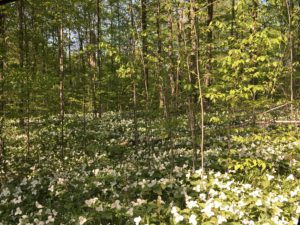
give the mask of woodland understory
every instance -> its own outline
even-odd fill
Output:
[[[239,224],[260,225],[296,225],[300,214],[300,93],[300,0],[84,0],[0,0],[0,225],[179,225]]]

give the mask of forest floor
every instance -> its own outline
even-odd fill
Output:
[[[206,127],[205,146],[205,175],[201,170],[198,150],[194,169],[195,157],[186,118],[180,116],[174,123],[177,129],[172,129],[159,119],[148,121],[138,119],[138,143],[134,146],[134,123],[128,116],[111,112],[103,115],[102,119],[94,119],[89,114],[84,121],[82,117],[70,115],[66,117],[64,148],[62,152],[59,136],[59,121],[55,117],[48,119],[36,118],[31,121],[30,134],[30,147],[26,146],[26,129],[19,129],[15,121],[6,121],[6,149],[5,160],[1,170],[0,209],[0,225],[16,224],[20,225],[71,224],[101,225],[158,224],[162,225],[183,224],[270,224],[296,224],[300,210],[300,128],[296,126],[270,126],[265,128],[251,127],[234,128],[225,132],[216,126]]]

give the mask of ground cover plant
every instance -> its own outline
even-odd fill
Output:
[[[197,225],[208,224],[295,225],[300,214],[300,37],[300,0],[42,0],[0,0],[0,225]]]
[[[139,119],[139,148],[137,152],[132,143],[134,129],[132,120],[117,113],[107,113],[100,119],[95,120],[90,117],[86,122],[86,134],[82,133],[82,122],[73,116],[68,117],[66,125],[66,154],[63,161],[57,151],[55,129],[50,123],[46,126],[36,126],[32,134],[32,151],[27,153],[24,144],[25,137],[17,127],[10,126],[7,139],[10,147],[5,164],[6,174],[2,173],[0,218],[1,224],[113,224],[288,224],[295,224],[300,210],[300,169],[300,137],[299,128],[292,126],[281,126],[264,129],[259,128],[237,129],[229,136],[215,136],[210,138],[215,140],[205,152],[205,173],[203,177],[200,169],[192,170],[192,159],[193,153],[187,130],[183,128],[178,129],[172,151],[166,140],[162,140],[160,133],[161,129],[159,119],[153,121],[151,129],[151,143],[145,144],[145,123]],[[90,144],[83,148],[83,138],[87,138]],[[183,122],[187,118],[180,118]]]

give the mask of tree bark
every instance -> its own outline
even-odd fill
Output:
[[[289,62],[288,67],[290,79],[290,102],[291,100],[290,111],[291,117],[295,116],[294,115],[293,100],[294,102],[294,70],[293,66],[294,56],[293,50],[294,46],[293,42],[292,23],[292,13],[293,9],[292,8],[292,4],[291,0],[285,0],[287,12],[288,20],[288,33],[287,33],[289,53]]]
[[[161,15],[161,11],[160,0],[158,0],[157,3],[156,23],[157,44],[157,56],[156,71],[158,79],[159,95],[159,107],[163,112],[163,116],[166,117],[167,115],[167,106],[165,93],[164,88],[165,90],[165,83],[164,79],[162,75],[162,47],[161,28],[161,18],[160,20]]]
[[[207,59],[206,68],[205,85],[208,86],[209,86],[211,82],[212,64],[212,49],[213,33],[211,29],[210,28],[207,34]],[[207,26],[209,27],[213,19],[214,5],[214,0],[207,0]]]
[[[4,164],[5,160],[4,161],[5,155],[5,134],[4,130],[5,116],[5,104],[4,93],[5,95],[4,86],[4,81],[5,61],[6,52],[5,35],[5,17],[4,13],[0,7],[0,162],[3,166],[3,168],[5,168]]]
[[[142,49],[143,67],[143,73],[145,89],[147,97],[148,99],[149,80],[148,81],[149,77],[148,59],[148,50],[147,31],[148,22],[147,19],[147,0],[141,0],[141,25],[142,33],[141,37],[142,41]]]
[[[102,78],[101,69],[101,51],[100,47],[101,39],[101,6],[102,0],[97,0],[97,67],[98,85],[98,91],[102,90],[101,89],[101,76]],[[102,103],[101,94],[99,91],[98,102],[98,111],[100,118],[102,115]]]
[[[19,27],[19,67],[22,74],[24,71],[24,64],[25,58],[24,54],[25,50],[24,37],[24,0],[20,0],[18,6],[18,15],[19,19],[18,23]],[[25,118],[24,114],[25,110],[24,87],[24,81],[22,80],[19,82],[21,83],[20,92],[20,99],[19,108],[20,118],[19,123],[21,128],[24,128],[25,124],[24,118]]]
[[[64,129],[65,109],[64,90],[64,78],[65,80],[64,71],[64,30],[62,21],[60,21],[58,32],[58,37],[59,53],[58,58],[59,56],[59,79],[60,81],[59,86],[60,106],[60,127],[61,125],[60,138],[61,152],[62,160],[64,160],[64,154],[65,156],[64,147]]]
[[[136,154],[138,150],[138,148],[137,150],[138,140],[138,133],[137,114],[137,93],[136,80],[136,76],[134,72],[131,76],[132,81],[132,85],[133,111],[134,132],[134,144]],[[130,20],[132,31],[131,35],[130,36],[130,41],[129,41],[131,48],[131,53],[133,58],[135,59],[136,57],[135,34],[134,36],[135,25],[134,21],[133,4],[132,0],[130,0],[130,6],[129,4],[130,10]],[[132,67],[134,67],[134,63],[131,63]]]
[[[235,20],[235,16],[236,18],[235,13],[235,0],[231,0],[231,36],[234,36],[234,32]]]

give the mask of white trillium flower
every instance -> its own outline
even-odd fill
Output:
[[[201,193],[199,196],[199,197],[202,201],[206,201],[206,194],[205,193]]]
[[[298,214],[300,213],[300,206],[298,204],[296,211],[297,215]]]
[[[36,208],[39,209],[43,208],[43,207],[37,200],[35,203]]]
[[[250,184],[245,184],[242,186],[246,189],[249,189],[253,186]]]
[[[0,196],[7,197],[9,194],[10,196],[10,190],[7,188],[6,188],[1,192]]]
[[[200,211],[206,214],[208,218],[213,217],[211,216],[215,215],[213,211],[212,210],[212,205],[209,205],[205,206],[206,207],[202,210]]]
[[[97,168],[98,169],[94,169],[93,172],[96,177],[99,173],[101,171]]]
[[[172,215],[177,214],[177,210],[175,206],[173,206],[171,210],[171,213],[174,214]]]
[[[266,174],[267,177],[270,182],[272,179],[274,179],[274,176],[272,175]]]
[[[244,219],[242,222],[242,224],[255,225],[253,221],[251,220]]]
[[[196,192],[200,192],[201,190],[201,188],[199,184],[197,186],[192,189],[196,191]]]
[[[294,176],[295,175],[291,174],[285,179],[288,180],[295,180]]]
[[[196,215],[192,214],[189,218],[189,223],[193,225],[197,225]]]
[[[122,208],[120,204],[120,200],[116,200],[111,206],[111,207],[116,209],[119,210]]]
[[[295,197],[297,195],[298,191],[296,189],[295,191],[291,191],[290,194],[291,197]]]
[[[134,219],[135,225],[139,225],[142,219],[140,216],[139,217],[135,217]]]
[[[85,199],[85,204],[89,207],[91,207],[96,204],[96,203],[98,199],[97,197],[93,198],[90,199],[86,200]]]
[[[175,218],[175,223],[179,223],[179,222],[183,221],[184,217],[183,219],[183,216],[178,213],[176,208],[174,205],[171,210],[171,212]]]
[[[97,209],[94,209],[98,212],[104,211],[103,210],[103,206],[101,205],[95,208]]]
[[[20,196],[17,197],[19,198],[13,198],[15,199],[11,200],[12,203],[17,204],[21,203],[22,201],[22,197]]]
[[[191,200],[192,201],[187,201],[186,203],[188,208],[190,209],[199,207],[197,201]]]
[[[18,207],[16,210],[15,215],[21,215],[22,214],[22,210]]]
[[[261,200],[259,200],[261,199],[257,200],[256,205],[257,206],[262,206],[263,204]]]
[[[81,216],[79,218],[79,224],[82,225],[88,220],[84,217],[82,216]]]
[[[49,215],[46,221],[46,224],[56,221],[55,220],[52,216],[53,215]],[[79,223],[81,221],[80,218],[82,217],[79,217]],[[79,224],[81,225],[84,223],[80,224],[82,223]],[[82,218],[84,218],[83,216]]]
[[[243,207],[247,205],[243,200],[243,199],[239,201],[238,204],[239,207]]]
[[[261,193],[261,190],[257,189],[256,190],[248,194],[251,196],[254,197],[260,197]]]
[[[125,213],[131,216],[133,216],[133,208],[132,207]]]
[[[223,192],[221,192],[219,196],[220,199],[222,200],[226,200],[227,198],[226,194]]]
[[[184,217],[182,215],[178,214],[176,214],[175,217],[175,223],[178,223],[184,220]]]
[[[47,189],[51,192],[54,192],[54,185],[52,185]]]
[[[209,194],[212,198],[213,197],[217,195],[219,193],[213,189],[210,189]]]
[[[222,205],[222,203],[216,200],[215,202],[214,200],[214,207],[216,208],[220,208]]]
[[[244,217],[244,212],[242,211],[241,210],[238,214],[238,215],[240,219]]]
[[[218,224],[222,224],[223,222],[227,222],[227,219],[223,216],[219,215],[218,214],[217,219]]]

